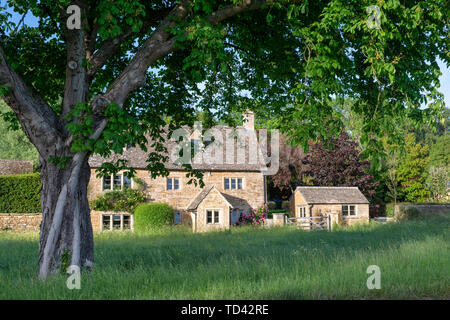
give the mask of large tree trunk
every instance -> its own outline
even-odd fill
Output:
[[[70,253],[69,265],[76,265],[80,267],[92,268],[94,259],[93,244],[93,235],[87,193],[87,188],[90,177],[90,170],[86,155],[80,157],[78,153],[65,169],[59,168],[45,159],[40,158],[42,189],[41,195],[42,217],[43,217],[40,230],[39,249],[39,278],[44,279],[51,274],[59,271],[61,267],[61,256],[66,250]]]

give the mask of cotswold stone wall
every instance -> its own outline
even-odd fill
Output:
[[[12,213],[0,213],[0,231],[5,231],[9,230],[14,231],[40,231],[40,224],[43,216],[39,213],[18,214]],[[91,221],[94,232],[99,232],[101,229],[101,212],[93,210],[91,210]]]
[[[31,173],[33,170],[33,165],[32,161],[21,160],[5,159],[0,159],[0,175],[18,174]]]
[[[8,230],[15,231],[39,231],[40,227],[41,220],[42,218],[40,213],[35,214],[0,214],[0,231],[4,231]]]
[[[188,179],[185,171],[171,171],[168,177],[159,177],[152,179],[148,171],[137,169],[135,177],[145,182],[144,191],[147,195],[149,201],[166,203],[181,214],[181,223],[191,225],[192,221],[190,213],[186,211],[188,205],[202,189],[194,184],[188,184]],[[245,171],[225,172],[214,171],[212,172],[204,172],[203,180],[206,186],[215,185],[218,191],[241,199],[246,203],[244,211],[261,206],[264,202],[264,176],[259,172],[251,172]],[[91,169],[91,177],[88,189],[88,195],[90,200],[94,199],[103,193],[102,186],[102,179],[96,177],[95,169]],[[227,190],[224,189],[224,178],[243,178],[243,189]],[[167,178],[179,178],[179,190],[167,190]],[[134,182],[131,186],[134,187]]]
[[[450,214],[450,204],[399,204],[401,205],[396,205],[394,211],[394,215],[398,215],[399,214],[401,210],[405,210],[409,208],[414,208],[420,211],[421,213],[426,214]]]

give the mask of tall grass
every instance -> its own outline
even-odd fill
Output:
[[[192,234],[189,230],[178,227],[151,233],[112,232],[96,235],[95,240],[96,265],[93,271],[82,275],[80,290],[69,290],[66,286],[66,276],[57,274],[44,283],[36,278],[37,267],[38,235],[0,232],[0,299],[361,299],[387,299],[450,298],[450,220],[447,216],[432,219],[385,224],[372,223],[368,225],[343,228],[333,232],[319,231],[309,232],[287,227],[266,229],[235,228],[228,232],[215,232],[203,234]],[[381,270],[381,290],[369,290],[365,284],[369,275],[365,272],[369,265],[378,265]]]

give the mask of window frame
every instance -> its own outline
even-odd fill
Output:
[[[177,191],[181,190],[181,185],[180,180],[182,180],[178,177],[167,177],[166,180],[166,190],[169,191]],[[172,181],[170,182],[171,188],[169,188],[169,181]],[[175,185],[177,185],[177,188],[175,188]],[[177,181],[177,183],[174,182]]]
[[[224,190],[243,190],[245,185],[244,181],[246,180],[242,177],[224,177],[224,185],[223,183]],[[227,180],[228,182],[228,188],[227,185]],[[240,184],[239,182],[240,180]],[[234,188],[233,186],[234,184]],[[240,189],[239,187],[240,185]]]
[[[298,217],[301,218],[307,217],[307,205],[300,205],[296,208],[300,209],[298,211]]]
[[[220,218],[221,216],[221,209],[209,208],[207,209],[205,209],[205,224],[208,225],[220,225],[222,219]],[[213,213],[212,217],[212,221],[210,224],[208,221],[208,212],[212,212]],[[217,222],[213,222],[215,221],[215,212],[217,212]]]
[[[355,204],[345,204],[344,206],[343,204],[341,208],[342,212],[342,216],[345,217],[356,217],[358,214],[357,209],[357,205]],[[354,207],[354,212],[352,215],[351,212],[351,207]],[[347,208],[346,212],[348,213],[346,214],[344,214],[344,208]]]
[[[105,181],[105,177],[104,175],[101,179],[101,184],[102,192],[114,191],[118,190],[123,191],[125,186],[124,183],[124,178],[125,176],[123,170],[122,172],[118,172],[116,175],[112,174],[108,176],[107,176],[110,180],[110,184],[109,182],[110,187],[109,189],[105,188],[104,181]],[[114,178],[120,176],[120,189],[115,189],[115,182]],[[129,189],[134,187],[134,183],[132,178],[130,178],[127,177],[130,181]]]
[[[100,230],[101,232],[108,231],[119,231],[130,230],[134,230],[134,219],[132,214],[128,214],[113,212],[115,213],[104,213],[100,215]],[[114,217],[116,217],[117,216],[121,217],[120,218],[120,227],[118,228],[114,228]],[[108,216],[109,222],[109,227],[105,229],[104,222],[104,218]],[[125,226],[124,222],[124,218],[125,216],[129,218],[129,227],[123,227]]]

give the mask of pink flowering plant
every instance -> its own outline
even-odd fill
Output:
[[[251,210],[248,214],[243,213],[240,218],[238,223],[236,224],[241,225],[253,225],[260,226],[265,224],[265,219],[267,218],[268,210],[268,206],[265,204],[261,206],[260,207],[251,209]]]

